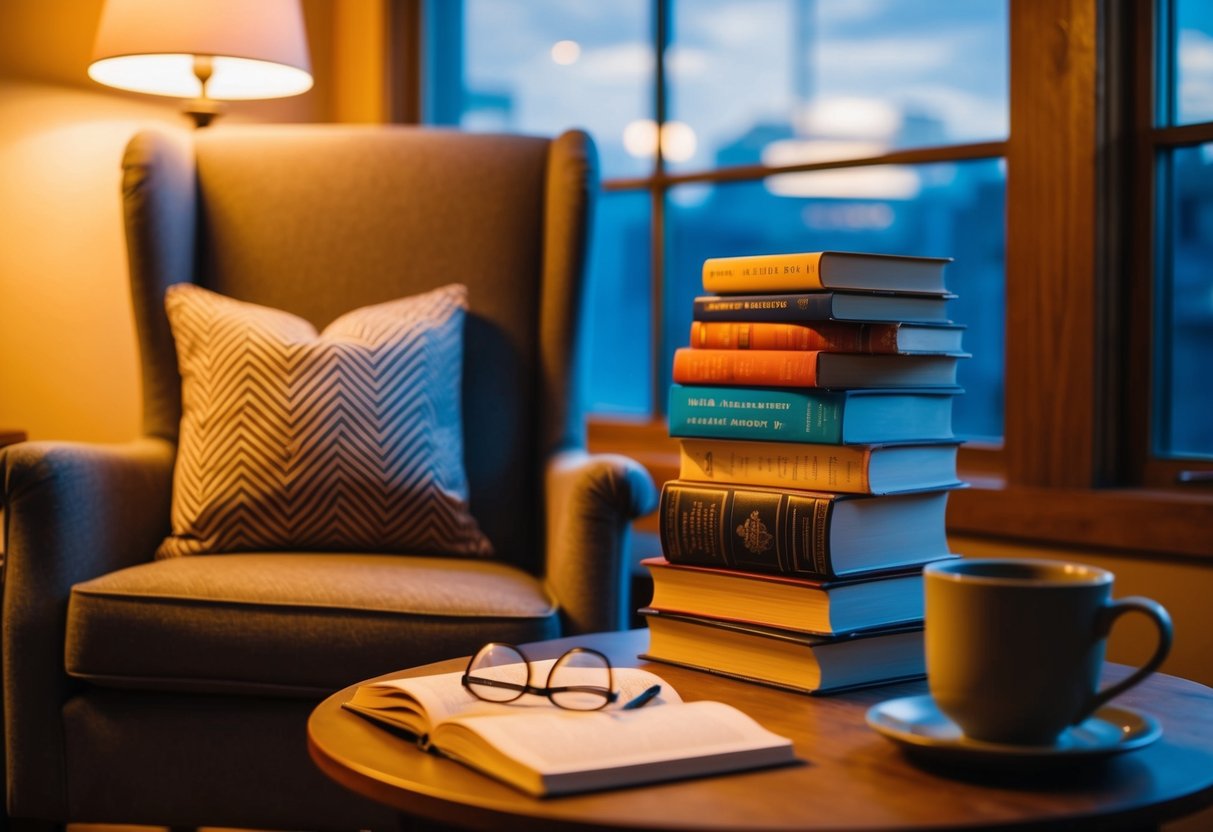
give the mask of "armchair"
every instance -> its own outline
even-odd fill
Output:
[[[656,491],[645,469],[621,456],[588,454],[576,389],[576,345],[583,294],[585,249],[595,176],[593,147],[585,133],[569,132],[555,139],[479,135],[406,127],[278,127],[201,131],[192,142],[146,131],[133,138],[125,152],[123,188],[133,301],[144,377],[144,437],[124,446],[29,441],[0,450],[7,558],[3,600],[4,715],[8,808],[14,819],[318,830],[372,828],[396,823],[387,811],[344,791],[316,772],[306,752],[305,721],[316,700],[360,678],[470,652],[486,639],[525,641],[624,626],[629,521],[655,508]],[[181,280],[300,316],[319,327],[349,310],[460,281],[469,288],[463,362],[463,430],[470,510],[497,552],[493,560],[413,556],[407,553],[253,552],[155,560],[153,553],[168,533],[173,471],[182,406],[174,343],[163,305],[166,287]]]

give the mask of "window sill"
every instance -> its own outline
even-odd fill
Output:
[[[947,514],[949,532],[977,536],[1113,550],[1117,552],[1209,559],[1213,557],[1213,492],[1188,493],[1171,490],[1119,489],[1057,489],[1007,485],[992,476],[969,477],[972,487],[952,493]]]
[[[997,459],[997,450],[989,453],[963,454],[961,476],[971,487],[953,492],[949,500],[948,525],[950,533],[1035,543],[1094,548],[1142,556],[1213,559],[1213,488],[1194,486],[1184,489],[1062,489],[1010,485],[989,462]],[[624,422],[598,418],[590,421],[589,437],[591,450],[624,454],[645,465],[658,485],[678,475],[678,441],[669,437],[664,421]],[[656,533],[658,525],[653,513],[635,523],[637,530]]]

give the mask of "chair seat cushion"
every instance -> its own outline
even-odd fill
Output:
[[[66,664],[68,674],[106,686],[183,691],[318,697],[355,682],[406,667],[469,654],[487,640],[522,642],[559,636],[559,614],[540,580],[514,567],[494,561],[350,553],[243,553],[210,557],[159,560],[114,572],[74,586],[69,603]]]

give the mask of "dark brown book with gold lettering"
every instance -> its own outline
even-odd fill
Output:
[[[945,516],[948,489],[875,496],[671,480],[663,486],[659,511],[659,529],[663,553],[670,562],[819,579],[921,564],[950,554],[946,537]]]

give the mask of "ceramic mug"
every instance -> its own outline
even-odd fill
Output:
[[[1150,599],[1135,597],[1111,600],[1113,573],[1082,564],[1026,559],[958,559],[929,564],[925,569],[925,645],[929,689],[939,709],[955,722],[969,739],[1001,743],[1051,745],[1067,727],[1087,719],[1101,706],[1153,673],[1167,656],[1172,640],[1172,625],[1166,609]],[[1158,644],[1150,660],[1121,681],[1101,690],[1097,689],[1108,634],[1115,620],[1131,610],[1143,613],[1158,626]]]

